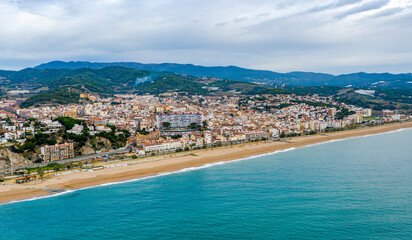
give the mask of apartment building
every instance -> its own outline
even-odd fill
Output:
[[[163,123],[165,122],[169,122],[171,128],[184,128],[188,127],[191,123],[196,123],[200,125],[201,125],[203,119],[203,115],[200,113],[168,113],[166,114],[159,114],[156,116],[157,122],[157,128],[163,128]]]
[[[50,146],[47,145],[41,148],[41,155],[42,159],[46,162],[70,158],[74,157],[74,147],[73,143],[67,143],[63,144],[58,144]]]

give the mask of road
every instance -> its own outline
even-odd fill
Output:
[[[100,157],[105,155],[121,153],[127,153],[131,149],[133,145],[129,145],[128,147],[122,149],[110,151],[111,152],[105,152],[88,155],[84,155],[72,158],[60,160],[53,161],[53,163],[57,163],[64,164],[66,163],[79,161],[93,158]],[[42,162],[44,163],[40,163],[24,166],[25,167],[20,167],[14,168],[14,171],[18,169],[31,168],[45,166],[52,162]],[[12,170],[9,168],[7,169],[1,169],[0,171],[7,171]]]

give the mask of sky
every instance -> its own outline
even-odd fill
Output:
[[[368,72],[412,72],[412,0],[218,0],[56,0],[1,0],[0,5],[0,69],[10,69],[15,70],[33,66],[53,60],[106,62],[123,61],[150,63],[174,62],[208,66],[224,66],[233,65],[247,68],[271,70],[279,72],[300,71],[307,71],[337,74],[363,71]]]

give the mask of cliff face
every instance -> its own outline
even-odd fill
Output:
[[[92,146],[89,142],[86,142],[84,146],[80,148],[79,152],[83,155],[85,155],[94,154],[95,152],[95,151]]]
[[[97,151],[94,150],[100,150],[103,152],[111,151],[112,150],[112,146],[110,141],[108,139],[101,137],[97,137],[92,145],[89,139],[82,148],[80,148],[79,152],[84,155],[93,154]],[[94,148],[93,146],[94,143]]]
[[[12,161],[13,163],[13,167],[18,167],[27,165],[32,164],[32,161],[29,160],[23,157],[23,155],[16,153],[12,152],[9,148],[0,148],[0,169],[10,168],[11,164]]]
[[[97,137],[96,140],[97,143],[96,146],[97,149],[102,151],[103,152],[111,151],[112,150],[112,146],[111,142],[107,139],[102,137]]]

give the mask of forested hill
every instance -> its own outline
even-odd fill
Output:
[[[141,70],[174,72],[176,73],[189,75],[197,77],[212,77],[247,82],[258,82],[272,85],[281,84],[285,84],[299,86],[338,86],[342,87],[350,85],[357,87],[388,88],[412,88],[412,73],[401,74],[379,73],[356,73],[340,75],[335,75],[319,73],[305,72],[300,72],[280,73],[271,71],[247,69],[234,66],[220,67],[207,67],[188,64],[165,63],[159,64],[145,64],[133,62],[115,62],[109,63],[87,62],[72,62],[54,61],[34,67],[37,69],[76,69],[86,67],[96,69],[112,66],[119,66]]]
[[[15,85],[25,89],[33,90],[39,88],[45,88],[54,89],[65,86],[70,86],[76,88],[80,88],[94,92],[105,92],[109,93],[115,90],[129,89],[135,85],[137,79],[149,76],[152,72],[120,67],[106,67],[108,68],[97,69],[83,68],[71,70],[69,69],[43,69],[45,70],[29,68],[18,71],[0,71],[0,79],[3,86],[13,86]]]
[[[146,94],[144,93],[157,94],[172,91],[193,94],[205,94],[218,91],[256,92],[267,88],[265,88],[252,83],[239,82],[231,80],[222,80],[214,78],[201,78],[169,72],[158,72],[132,69],[121,67],[106,67],[99,69],[84,68],[76,69],[26,69],[19,71],[0,71],[0,84],[5,91],[14,90],[27,90],[32,91],[28,98],[25,102],[21,104],[21,107],[28,107],[40,104],[62,104],[79,102],[79,97],[80,93],[94,93],[106,95],[111,95],[121,93]]]
[[[79,103],[80,93],[95,93],[103,96],[111,96],[118,93],[147,94],[158,94],[168,92],[181,92],[185,94],[199,94],[203,95],[212,94],[266,94],[291,93],[304,95],[311,94],[334,95],[352,101],[359,98],[365,102],[363,95],[355,93],[355,89],[331,86],[315,86],[307,87],[288,85],[283,88],[274,88],[270,86],[262,86],[254,83],[214,78],[203,78],[168,72],[158,72],[146,70],[140,70],[116,66],[102,68],[56,69],[35,69],[31,68],[18,71],[0,71],[0,82],[1,90],[4,94],[12,90],[29,90],[30,94],[24,96],[29,97],[20,107],[28,107],[43,104],[50,104],[54,105],[72,103]],[[404,88],[402,89],[377,89],[375,96],[370,99],[377,103],[385,101],[397,102],[410,105],[412,88]],[[378,73],[374,78],[380,81],[386,76]],[[342,81],[349,77],[341,74]],[[394,81],[399,83],[402,81]]]

